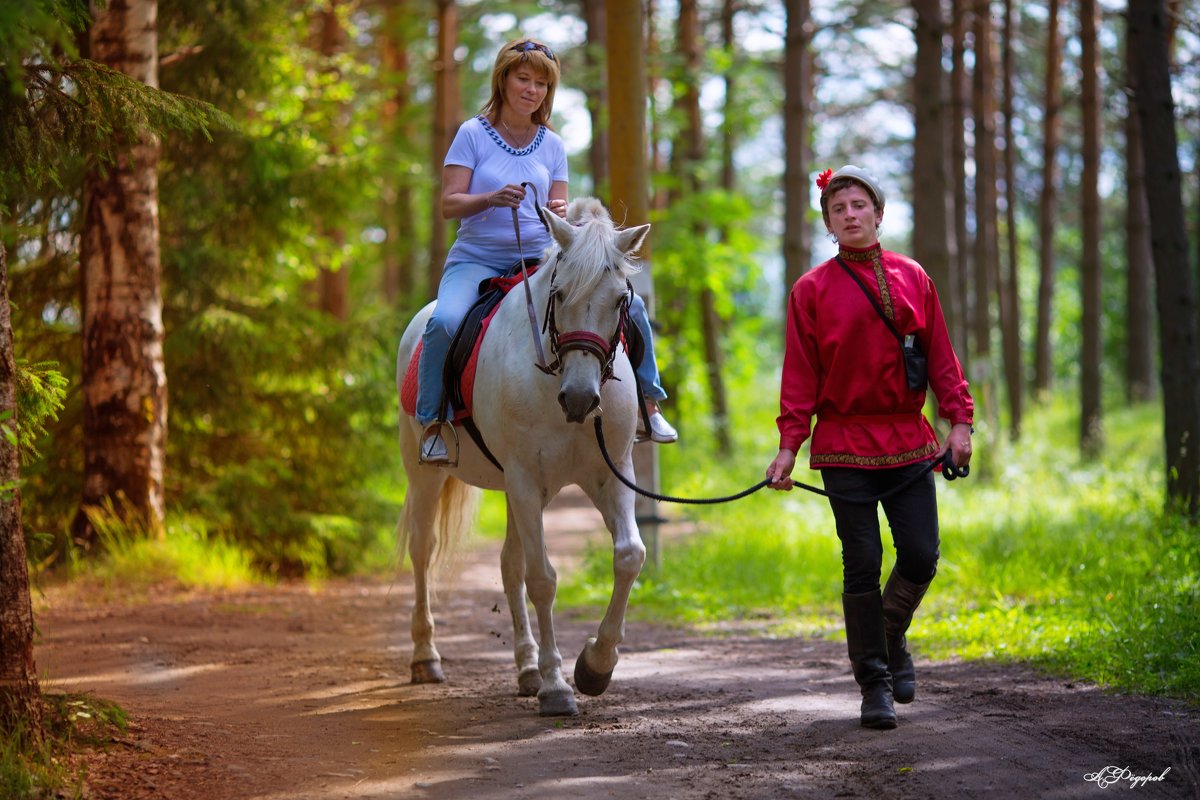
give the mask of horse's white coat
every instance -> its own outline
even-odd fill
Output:
[[[617,662],[629,594],[646,556],[634,515],[634,494],[613,476],[599,451],[591,422],[592,405],[599,401],[609,453],[623,474],[632,474],[632,447],[636,424],[635,377],[622,348],[614,363],[614,379],[600,385],[601,364],[595,356],[579,351],[566,352],[560,376],[546,375],[535,367],[536,357],[523,287],[517,287],[504,298],[481,347],[473,398],[475,423],[505,471],[497,470],[463,431],[459,466],[450,469],[418,465],[419,427],[413,417],[401,416],[400,444],[409,481],[401,525],[413,565],[415,592],[412,625],[414,682],[443,680],[429,599],[429,573],[438,545],[465,533],[473,518],[472,486],[505,491],[508,521],[501,559],[502,580],[514,626],[514,647],[520,693],[538,695],[541,714],[576,714],[574,694],[564,678],[552,615],[557,580],[544,543],[542,511],[565,485],[578,484],[601,512],[614,544],[614,584],[610,603],[597,632],[580,652],[577,668],[599,677],[611,673]],[[529,279],[540,324],[555,273],[557,327],[561,331],[587,330],[609,340],[617,324],[630,265],[625,258],[639,248],[650,226],[617,230],[598,201],[586,199],[573,202],[568,217],[578,228],[546,211],[555,241],[541,269]],[[398,388],[432,309],[432,303],[413,319],[402,338],[398,355]],[[525,593],[535,606],[541,642],[533,639]],[[542,346],[551,359],[548,336]]]

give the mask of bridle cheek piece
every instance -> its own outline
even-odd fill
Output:
[[[606,340],[599,334],[584,330],[561,332],[557,328],[555,312],[556,293],[553,288],[556,270],[551,274],[551,288],[544,317],[543,332],[549,333],[553,362],[546,366],[536,365],[546,374],[557,375],[561,372],[563,356],[570,351],[579,350],[596,357],[601,365],[601,384],[615,377],[613,369],[618,347],[621,343],[622,335],[629,322],[629,308],[632,301],[633,292],[631,283],[627,280],[627,291],[621,306],[618,322],[612,336]]]

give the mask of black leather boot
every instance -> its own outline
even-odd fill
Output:
[[[877,590],[861,594],[842,594],[849,656],[855,678],[860,687],[863,698],[861,706],[861,726],[880,730],[896,728],[896,716],[893,704],[892,684],[889,672],[881,593]]]
[[[911,623],[914,612],[920,604],[930,584],[915,584],[902,577],[893,569],[882,595],[883,612],[888,654],[889,671],[892,676],[894,699],[898,703],[911,703],[915,696],[915,669],[911,655],[907,649],[906,632]]]

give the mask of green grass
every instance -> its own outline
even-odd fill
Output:
[[[1095,463],[1082,463],[1073,436],[1078,426],[1073,410],[1060,403],[1031,412],[1018,446],[980,431],[971,478],[950,484],[938,478],[941,531],[940,571],[912,628],[911,638],[921,657],[1016,660],[1122,691],[1156,693],[1200,701],[1200,528],[1163,513],[1163,478],[1160,410],[1150,407],[1108,412],[1106,452]],[[646,569],[634,590],[630,613],[637,618],[686,622],[719,631],[734,625],[785,634],[840,634],[841,553],[826,500],[808,492],[765,492],[736,503],[710,507],[665,506],[666,514],[692,516],[702,533],[664,544],[661,569]],[[692,443],[664,449],[664,492],[686,496],[724,495],[757,481],[775,450],[771,412],[763,410],[750,440],[738,442],[745,457],[721,461]],[[611,554],[607,550],[591,553],[581,574],[568,577],[559,594],[563,605],[603,606],[611,588]],[[885,578],[892,558],[886,522],[880,515],[885,539]],[[819,485],[819,476],[799,466],[794,478]]]
[[[42,736],[33,737],[27,727],[21,726],[6,734],[0,734],[0,796],[8,800],[38,800],[42,798],[84,798],[88,796],[85,785],[86,770],[79,755],[85,749],[102,747],[116,735],[124,733],[128,726],[127,714],[119,707],[86,694],[42,694],[44,718]]]
[[[209,535],[203,520],[195,517],[168,517],[162,536],[151,535],[140,524],[124,522],[110,509],[90,514],[104,553],[96,560],[77,560],[70,570],[72,581],[86,585],[89,591],[139,595],[153,587],[168,586],[179,589],[225,590],[243,588],[267,582],[271,578],[256,570],[251,552],[223,538]]]

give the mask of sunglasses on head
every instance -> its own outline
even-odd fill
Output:
[[[533,50],[540,51],[553,61],[556,61],[556,57],[552,50],[544,45],[531,41],[515,44],[510,50],[523,53]]]

